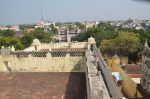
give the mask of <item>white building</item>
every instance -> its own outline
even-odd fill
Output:
[[[58,33],[57,37],[59,38],[57,38],[59,42],[71,42],[74,37],[78,35],[81,31],[82,30],[78,29],[80,28],[75,25],[70,25],[72,26],[63,26],[58,28]]]

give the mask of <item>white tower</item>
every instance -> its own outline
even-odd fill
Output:
[[[146,38],[144,46],[147,47],[148,47],[147,38]]]
[[[42,8],[41,10],[41,19],[40,24],[40,28],[44,28],[45,23],[44,22],[43,14],[42,13]]]

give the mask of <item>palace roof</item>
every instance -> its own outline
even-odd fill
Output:
[[[16,73],[0,73],[0,93],[1,99],[85,99],[86,95],[86,89],[85,74],[83,73],[69,73],[59,72],[43,73],[20,72]]]

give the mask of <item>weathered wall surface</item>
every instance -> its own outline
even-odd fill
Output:
[[[2,56],[0,56],[0,72],[4,71],[8,71],[7,70],[4,64],[5,63],[2,58]]]
[[[45,43],[41,43],[38,45],[36,45],[37,49],[37,50],[48,49],[50,50],[56,48],[54,49],[58,49],[62,48],[60,49],[65,48],[87,48],[87,42],[69,42],[71,43],[65,42],[62,42],[58,43],[48,43],[50,44]],[[34,45],[36,44],[33,44],[33,45],[25,49],[24,51],[35,51],[35,46]]]
[[[103,79],[102,75],[100,71],[98,71],[96,64],[97,64],[95,60],[97,60],[93,57],[93,53],[89,50],[90,51],[86,51],[87,65],[86,77],[87,87],[87,99],[110,99],[110,97],[107,89]]]
[[[150,94],[150,48],[147,46],[146,46],[143,51],[142,60],[142,72],[143,76],[141,78],[141,83],[142,89],[145,95],[146,94]]]
[[[48,53],[46,57],[34,57],[31,55],[30,55],[27,57],[17,57],[16,55],[12,55],[8,58],[6,58],[8,60],[4,60],[6,59],[4,57],[0,56],[0,71],[9,71],[16,72],[14,71],[27,72],[64,72],[77,71],[84,72],[85,70],[85,65],[86,61],[84,56],[73,56],[73,57],[68,53],[63,57],[52,57],[50,53]]]

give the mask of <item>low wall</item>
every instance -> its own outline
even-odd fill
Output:
[[[49,53],[38,55],[40,54],[20,54],[16,53],[6,57],[4,56],[0,56],[0,71],[9,71],[14,72],[18,71],[23,72],[72,72],[70,71],[77,72],[85,72],[85,70],[86,60],[84,55],[79,55],[80,54],[82,53],[77,53],[78,55],[74,55],[70,52],[58,53],[61,55],[55,55],[54,53],[48,52]],[[42,57],[40,56],[43,55]]]
[[[105,85],[104,80],[100,71],[98,71],[97,67],[96,63],[97,64],[93,56],[93,54],[90,50],[86,52],[87,63],[86,63],[87,65],[86,74],[87,94],[87,99],[110,99],[110,97],[107,89]]]
[[[61,42],[59,43],[52,43],[46,44],[48,43],[43,43],[38,46],[37,47],[38,50],[45,49],[56,49],[69,48],[83,48],[81,49],[86,48],[87,48],[87,42],[69,42],[71,43],[65,42]],[[33,46],[31,46],[27,48],[23,51],[35,51],[35,47]]]

